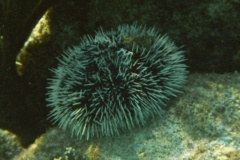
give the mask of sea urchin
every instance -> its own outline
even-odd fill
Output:
[[[59,60],[59,64],[57,68],[52,70],[54,75],[49,81],[47,89],[47,99],[48,105],[51,109],[49,118],[54,122],[58,124],[64,130],[68,129],[79,138],[88,138],[118,134],[120,129],[130,129],[136,126],[140,126],[145,125],[148,118],[155,115],[161,115],[166,104],[169,99],[177,94],[185,82],[187,73],[186,68],[184,54],[167,36],[161,36],[155,28],[148,28],[136,24],[132,25],[121,25],[115,30],[105,32],[101,29],[97,31],[95,37],[87,35],[82,38],[80,44],[66,50]]]

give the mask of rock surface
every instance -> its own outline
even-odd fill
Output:
[[[141,128],[137,128],[127,132],[122,132],[119,136],[113,137],[106,137],[98,139],[93,139],[89,141],[80,141],[73,137],[68,133],[62,131],[56,128],[52,128],[40,137],[28,148],[24,150],[20,148],[17,150],[22,150],[21,154],[16,153],[14,160],[24,160],[28,159],[35,160],[63,159],[92,160],[179,160],[199,160],[208,159],[231,160],[240,159],[240,93],[240,74],[236,72],[231,74],[190,74],[188,84],[184,89],[184,93],[176,101],[172,102],[172,106],[170,110],[166,112],[165,117],[159,117],[149,120],[148,125]],[[10,142],[4,144],[9,144],[8,149],[11,150]],[[4,146],[0,144],[0,149]]]

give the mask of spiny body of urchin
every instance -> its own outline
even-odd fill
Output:
[[[136,126],[140,126],[145,125],[148,118],[155,115],[162,115],[163,109],[170,98],[178,93],[180,88],[185,84],[187,75],[184,54],[167,36],[161,36],[155,28],[148,28],[134,24],[135,25],[121,25],[115,30],[105,32],[102,30],[97,31],[94,38],[88,35],[83,37],[80,44],[73,47],[64,52],[61,58],[59,58],[59,64],[57,68],[52,70],[54,75],[50,80],[47,89],[48,89],[47,98],[48,105],[51,109],[50,114],[50,119],[59,125],[64,130],[68,129],[79,138],[88,138],[118,134],[121,129],[130,129]]]

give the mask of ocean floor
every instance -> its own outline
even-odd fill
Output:
[[[219,74],[190,74],[188,82],[181,95],[170,104],[170,108],[163,117],[156,117],[148,121],[147,126],[123,132],[118,136],[93,139],[88,141],[82,140],[78,140],[67,133],[55,128],[50,129],[27,148],[22,148],[19,143],[15,135],[0,129],[0,159],[3,160],[236,160],[240,159],[240,73],[235,73]]]

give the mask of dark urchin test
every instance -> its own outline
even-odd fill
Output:
[[[101,29],[97,31],[95,37],[87,35],[82,38],[80,44],[66,50],[60,59],[57,68],[53,69],[53,76],[49,81],[47,89],[47,101],[48,105],[51,109],[49,117],[53,122],[58,124],[63,130],[70,130],[72,134],[81,139],[85,137],[87,139],[94,137],[106,136],[118,134],[120,130],[132,129],[136,126],[143,126],[150,117],[163,114],[163,108],[166,107],[168,101],[179,93],[181,88],[185,84],[187,74],[184,53],[166,36],[161,36],[155,28],[149,28],[136,24],[131,25],[121,25],[115,30],[105,32]]]

